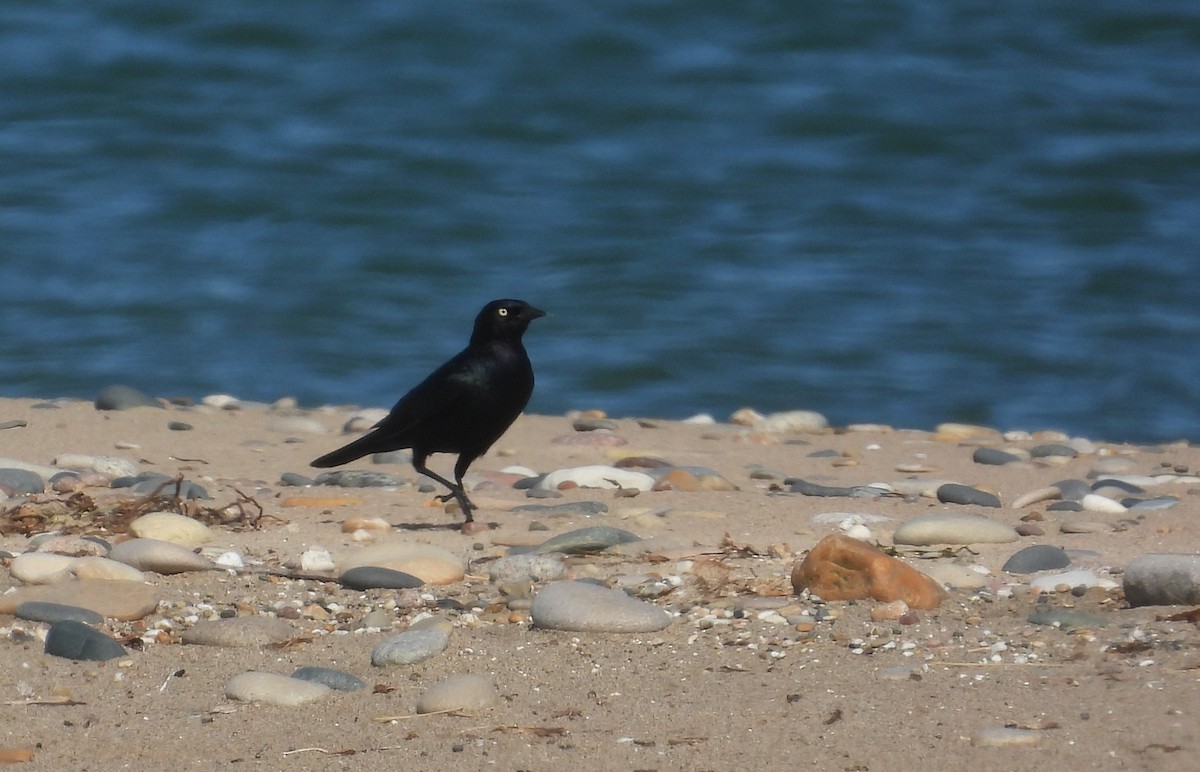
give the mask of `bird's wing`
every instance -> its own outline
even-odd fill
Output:
[[[476,373],[478,366],[468,352],[464,350],[441,366],[403,396],[374,428],[372,433],[384,433],[390,436],[405,436],[423,424],[436,421],[462,401],[468,398],[471,387],[477,380]]]

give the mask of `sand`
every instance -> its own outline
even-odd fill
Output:
[[[404,668],[372,668],[369,650],[407,624],[402,611],[390,631],[302,635],[283,648],[227,649],[180,645],[177,633],[107,663],[76,662],[43,654],[44,627],[0,615],[0,747],[33,750],[30,768],[102,770],[136,768],[333,769],[784,769],[857,770],[936,769],[1192,769],[1200,743],[1200,635],[1194,622],[1160,620],[1184,607],[1128,608],[1119,590],[1055,594],[1048,602],[1107,616],[1109,626],[1070,631],[1028,624],[1036,599],[999,568],[1017,548],[1040,542],[1085,551],[1075,563],[1117,580],[1130,559],[1148,552],[1196,552],[1200,545],[1200,485],[1177,486],[1178,506],[1137,519],[1112,515],[1087,516],[1121,527],[1108,533],[1063,534],[1041,504],[1015,511],[1008,503],[1030,490],[1086,473],[1102,456],[1093,453],[1061,464],[975,465],[973,444],[884,427],[794,435],[756,435],[740,426],[618,419],[622,448],[555,442],[576,435],[564,417],[523,416],[474,469],[487,471],[518,463],[539,471],[612,461],[616,449],[714,469],[739,487],[733,492],[649,492],[622,498],[607,490],[568,490],[557,501],[602,501],[607,515],[543,518],[506,509],[529,501],[521,490],[475,491],[479,519],[497,527],[467,536],[449,527],[457,518],[417,489],[291,489],[279,483],[283,472],[309,473],[307,461],[339,444],[346,408],[304,412],[328,428],[327,434],[275,430],[278,413],[262,406],[99,412],[83,401],[43,410],[32,400],[0,400],[0,421],[22,419],[27,425],[0,431],[0,456],[46,465],[65,452],[121,456],[143,469],[183,475],[209,489],[215,509],[247,495],[264,509],[258,529],[219,528],[205,555],[234,550],[251,562],[283,568],[316,544],[340,557],[364,546],[340,529],[348,517],[379,517],[398,527],[380,537],[443,546],[478,568],[511,545],[590,525],[618,525],[664,546],[655,559],[602,556],[571,559],[576,576],[676,575],[683,584],[654,603],[680,614],[668,629],[652,634],[581,634],[536,629],[518,612],[493,608],[466,617],[444,610],[457,623],[449,649],[436,658]],[[956,553],[960,561],[989,568],[991,593],[955,589],[938,610],[920,612],[916,624],[870,620],[875,601],[826,603],[834,617],[806,631],[760,619],[758,608],[708,628],[695,608],[731,611],[741,603],[779,604],[791,594],[790,568],[838,524],[812,521],[823,512],[873,513],[891,518],[869,526],[882,545],[902,522],[945,511],[979,513],[1015,525],[1031,511],[1043,511],[1045,535]],[[283,600],[340,605],[346,616],[326,621],[345,628],[388,597],[388,591],[350,592],[333,583],[211,571],[149,578],[165,599],[261,614]],[[770,492],[771,481],[750,477],[751,464],[829,485],[856,485],[915,476],[985,486],[1001,495],[1006,507],[984,511],[921,499],[816,498]],[[233,702],[224,698],[224,683],[248,669],[287,673],[304,664],[340,668],[366,681],[369,689],[294,708]],[[499,705],[474,714],[414,715],[419,694],[447,675],[485,674],[503,695]],[[1200,468],[1200,451],[1185,443],[1153,448],[1096,442],[1098,452],[1131,457],[1140,472]],[[500,597],[485,575],[472,571],[463,582],[427,589],[433,597],[472,604]],[[354,497],[355,506],[284,507],[287,496]],[[100,506],[113,506],[131,496],[103,488],[85,490]],[[1014,744],[988,744],[988,730],[1027,728]],[[16,554],[27,548],[24,535],[0,536],[0,548]],[[688,558],[705,562],[703,577],[682,571]],[[118,636],[137,631],[126,623],[108,623],[105,629]],[[453,459],[436,455],[433,469],[448,475]],[[322,622],[301,617],[298,630],[320,629]],[[377,467],[416,479],[406,465]],[[0,569],[0,592],[17,584]],[[168,421],[186,421],[191,431],[170,431]],[[1041,437],[1010,444],[1031,448]],[[997,590],[1017,584],[1013,598]]]

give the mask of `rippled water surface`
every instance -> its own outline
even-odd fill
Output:
[[[517,295],[551,312],[526,338],[540,380],[531,411],[600,407],[615,415],[683,416],[706,410],[816,408],[837,424],[874,421],[921,428],[956,419],[1012,428],[1058,428],[1107,439],[1200,438],[1200,6],[1177,3],[818,3],[550,2],[289,4],[110,2],[16,2],[0,5],[0,395],[90,396],[113,381],[168,395],[228,392],[247,398],[386,405],[465,342],[474,313],[490,298]]]

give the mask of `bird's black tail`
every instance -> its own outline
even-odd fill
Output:
[[[376,438],[370,433],[340,448],[316,459],[309,464],[313,467],[326,468],[339,466],[356,460],[377,451],[375,444]]]

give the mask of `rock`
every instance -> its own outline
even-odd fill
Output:
[[[12,614],[19,605],[27,601],[42,601],[77,606],[95,611],[106,618],[128,621],[140,619],[154,611],[159,603],[155,589],[140,583],[81,579],[52,585],[23,588],[0,596],[0,614]]]
[[[653,490],[659,491],[674,490],[689,492],[712,491],[734,491],[738,489],[736,485],[713,470],[700,467],[673,467],[661,474],[652,475],[658,478]]]
[[[1001,503],[999,497],[992,493],[968,486],[954,483],[950,483],[940,486],[937,490],[937,498],[939,502],[946,503],[986,507],[1000,507]]]
[[[320,700],[332,693],[332,689],[326,685],[273,673],[257,671],[247,671],[236,676],[226,683],[225,694],[228,699],[247,702],[256,702],[281,706],[296,706]]]
[[[297,632],[290,623],[276,617],[264,616],[249,616],[226,618],[200,622],[182,634],[183,644],[223,647],[248,648],[282,643],[295,637]]]
[[[644,492],[652,490],[655,484],[654,478],[646,473],[604,465],[590,465],[556,470],[548,474],[538,482],[536,487],[543,490],[558,490],[564,486],[568,487],[608,489],[636,489]]]
[[[996,429],[982,426],[951,422],[938,425],[935,429],[933,439],[938,441],[949,442],[997,442],[1003,439],[1001,434]]]
[[[1104,586],[1104,582],[1092,571],[1082,570],[1076,570],[1057,574],[1041,576],[1030,582],[1030,586],[1044,592],[1051,592],[1064,585],[1071,588],[1082,587],[1088,588]],[[1115,583],[1109,582],[1114,587]]]
[[[499,693],[489,679],[479,675],[466,674],[450,676],[438,682],[426,690],[417,701],[416,712],[422,714],[457,710],[475,712],[483,710],[496,704],[500,701]]]
[[[990,727],[978,731],[971,737],[971,745],[979,747],[1007,747],[1037,745],[1044,733],[1033,730],[1011,727]]]
[[[822,497],[842,497],[873,498],[881,496],[888,492],[881,488],[870,486],[856,486],[852,487],[834,486],[828,486],[810,482],[799,478],[788,477],[784,479],[784,484],[788,485],[791,492],[800,493],[807,496]]]
[[[927,565],[923,565],[923,572],[937,582],[955,589],[976,589],[986,586],[990,582],[988,573],[977,570],[970,566],[938,561],[926,561]]]
[[[46,487],[43,477],[37,473],[26,469],[14,468],[0,468],[0,486],[4,486],[14,494],[36,494],[43,493]]]
[[[464,575],[463,560],[447,550],[427,544],[399,542],[373,545],[351,553],[341,560],[343,575],[352,569],[364,566],[380,567],[402,572],[415,576],[427,584],[442,585],[460,581]]]
[[[1070,565],[1071,561],[1064,549],[1049,545],[1033,545],[1020,550],[1009,557],[1002,567],[1003,571],[1018,574],[1025,574],[1061,568]]]
[[[769,414],[752,426],[755,431],[777,433],[792,432],[796,433],[817,432],[828,428],[828,420],[818,412],[806,410],[794,410],[773,413]]]
[[[320,684],[336,691],[359,691],[365,688],[365,682],[353,675],[339,670],[315,666],[299,667],[290,677],[293,678]]]
[[[1118,514],[1126,512],[1127,508],[1120,503],[1104,496],[1094,493],[1090,493],[1080,498],[1080,503],[1085,511],[1100,513]]]
[[[1033,459],[1059,457],[1067,459],[1076,458],[1079,454],[1078,450],[1068,445],[1057,443],[1048,443],[1036,446],[1030,449],[1029,453]]]
[[[123,410],[141,407],[150,407],[161,408],[160,403],[146,394],[132,387],[121,385],[112,385],[102,390],[96,399],[94,405],[97,410]]]
[[[671,614],[648,603],[630,597],[623,592],[594,584],[574,581],[560,581],[548,585],[539,591],[534,598],[530,611],[533,624],[541,628],[582,632],[641,633],[665,629],[673,620]]]
[[[489,579],[496,584],[527,582],[546,582],[561,579],[566,575],[566,565],[560,560],[549,555],[529,553],[502,557],[494,561],[489,567]]]
[[[314,485],[325,485],[349,488],[378,487],[393,488],[402,488],[407,487],[411,484],[400,475],[377,471],[347,469],[349,470],[337,470],[320,474],[314,480]]]
[[[1002,543],[1016,541],[1019,537],[1015,530],[1009,525],[978,515],[954,514],[936,514],[916,518],[901,525],[894,533],[893,540],[895,544],[922,546],[945,544]]]
[[[1076,520],[1062,521],[1059,525],[1060,532],[1066,534],[1084,534],[1107,533],[1111,532],[1115,529],[1111,524],[1097,521]]]
[[[359,566],[343,572],[339,579],[340,585],[353,590],[384,589],[403,589],[421,587],[424,583],[420,578],[405,572],[377,566]]]
[[[371,661],[373,665],[379,667],[414,664],[433,657],[441,653],[449,643],[452,627],[448,620],[440,618],[433,618],[422,621],[428,624],[414,625],[410,629],[384,640],[372,650]]]
[[[33,552],[20,554],[12,560],[9,569],[13,577],[24,584],[33,585],[54,584],[71,578],[70,570],[75,558],[65,555],[40,552]]]
[[[513,507],[510,511],[515,512],[531,512],[543,517],[551,517],[563,515],[571,515],[590,516],[607,513],[609,509],[606,504],[596,501],[576,501],[553,505],[535,504],[526,504]]]
[[[128,476],[138,475],[137,467],[134,463],[124,458],[103,455],[97,456],[73,453],[65,453],[57,455],[53,461],[54,466],[79,471],[92,471],[111,479]]]
[[[13,615],[22,619],[46,623],[53,623],[70,620],[92,625],[105,621],[103,616],[91,610],[76,606],[63,604],[37,601],[27,601],[17,606]]]
[[[1003,465],[1023,460],[1020,456],[994,447],[978,447],[973,453],[972,458],[975,463],[986,465]]]
[[[126,650],[114,639],[80,621],[66,620],[51,624],[46,637],[44,651],[48,654],[74,660],[103,661],[126,656]]]
[[[144,582],[146,578],[143,572],[129,565],[103,557],[87,556],[74,559],[70,567],[71,572],[78,580],[100,580],[134,582]]]
[[[1200,555],[1192,554],[1150,553],[1135,558],[1126,568],[1123,577],[1125,597],[1131,606],[1162,605],[1191,605],[1200,604]]]
[[[553,537],[545,541],[536,548],[536,553],[543,554],[556,552],[566,554],[579,554],[601,551],[615,545],[638,541],[640,537],[631,532],[609,526],[593,526],[574,530]]]
[[[207,525],[187,516],[169,512],[153,512],[140,516],[129,523],[129,532],[138,538],[153,539],[168,542],[189,548],[200,547],[213,539],[213,532]]]
[[[823,538],[792,572],[792,586],[797,593],[806,590],[826,600],[846,600],[871,598],[885,602],[903,600],[913,609],[935,609],[947,595],[938,583],[914,568],[872,546],[840,534]]]
[[[70,535],[55,535],[43,541],[37,542],[36,552],[51,553],[75,557],[92,556],[106,556],[109,550],[109,546],[96,539]]]
[[[143,571],[150,571],[166,575],[196,571],[205,571],[215,568],[211,561],[187,548],[170,542],[154,539],[137,538],[115,545],[109,554],[109,559],[121,562]]]
[[[333,572],[336,568],[336,564],[332,556],[329,551],[321,547],[310,547],[301,554],[300,559],[300,565],[302,570],[308,572]]]

